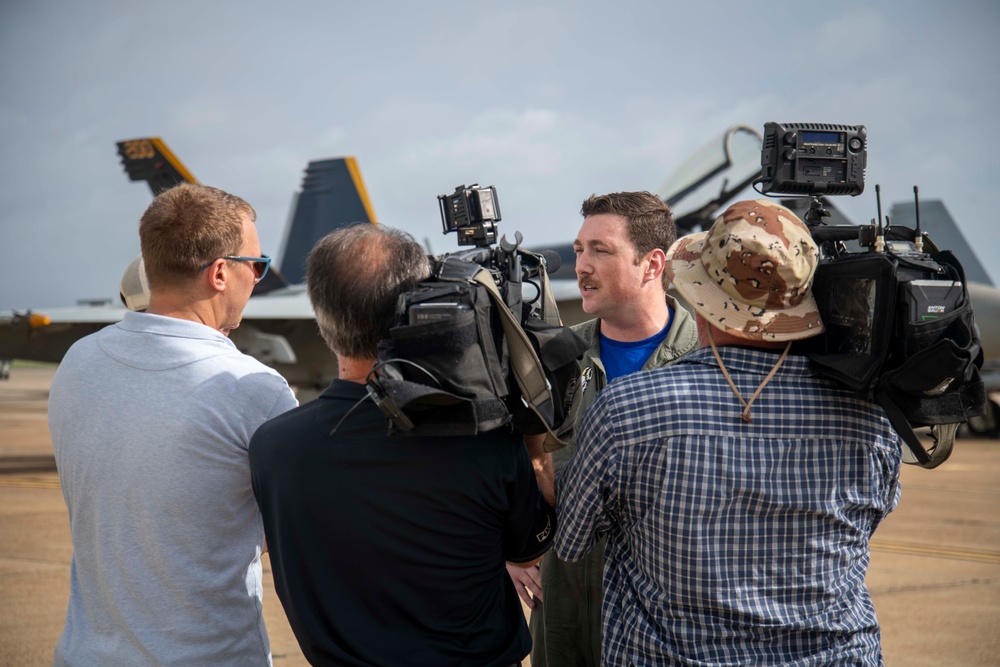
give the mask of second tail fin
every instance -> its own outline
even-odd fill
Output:
[[[355,157],[345,157],[310,162],[306,169],[301,192],[296,195],[293,205],[293,211],[283,244],[280,266],[281,272],[290,284],[303,283],[307,256],[316,242],[335,229],[359,222],[377,224]]]

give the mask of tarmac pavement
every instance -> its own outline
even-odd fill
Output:
[[[1000,661],[1000,440],[959,440],[950,460],[934,471],[904,465],[901,505],[874,534],[868,583],[882,628],[885,663],[891,667],[996,667]],[[71,548],[67,514],[53,462],[46,420],[46,404],[53,367],[13,366],[10,381],[0,381],[0,666],[25,667],[51,665],[54,646],[62,628],[68,595]],[[306,665],[274,592],[269,563],[265,558],[265,615],[275,667],[297,667]]]

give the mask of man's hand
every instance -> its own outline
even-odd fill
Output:
[[[551,453],[545,453],[543,446],[545,439],[545,434],[538,435],[524,435],[524,441],[536,475],[536,480],[544,498],[553,508],[555,507],[554,476]]]
[[[532,595],[540,601],[542,600],[541,585],[541,578],[539,564],[537,563],[527,568],[520,567],[514,564],[508,562],[506,566],[508,574],[513,582],[519,596],[529,608],[533,609],[536,607],[536,603]]]

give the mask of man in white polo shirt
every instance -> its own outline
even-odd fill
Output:
[[[74,549],[66,624],[55,651],[54,665],[270,665],[271,656],[262,614],[262,553],[265,549],[262,524],[251,487],[247,453],[250,437],[261,423],[297,405],[294,396],[281,375],[239,351],[227,336],[236,327],[254,286],[263,276],[271,260],[261,254],[253,209],[240,198],[207,186],[184,184],[158,195],[141,218],[139,232],[150,297],[145,312],[128,311],[123,320],[77,342],[66,354],[51,384],[49,422],[58,470],[69,514]]]

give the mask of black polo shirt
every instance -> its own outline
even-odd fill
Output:
[[[555,513],[542,499],[521,437],[502,430],[474,437],[388,437],[385,416],[367,399],[364,385],[335,380],[321,397],[262,425],[250,442],[250,464],[254,491],[261,509],[276,589],[302,651],[312,665],[470,665],[481,666],[514,664],[530,651],[530,640],[518,596],[505,572],[504,561],[527,562],[547,551],[554,535]]]

